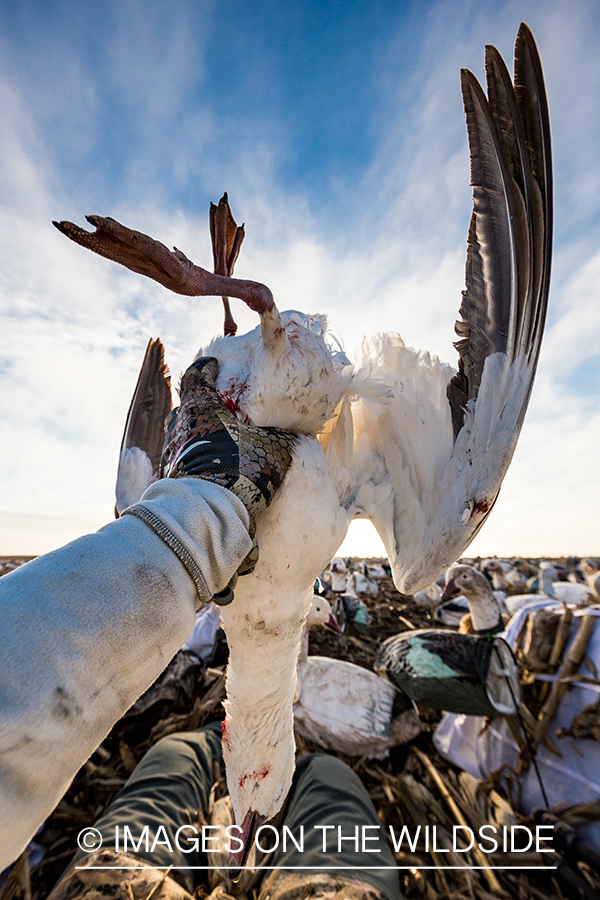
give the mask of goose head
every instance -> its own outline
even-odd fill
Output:
[[[445,590],[441,598],[442,602],[463,594],[466,598],[470,606],[473,627],[476,632],[486,633],[496,630],[502,621],[499,607],[494,595],[489,581],[483,574],[473,567],[464,565],[455,565],[448,570]]]
[[[219,362],[218,392],[234,414],[248,423],[263,426],[276,426],[304,434],[315,435],[334,414],[343,396],[355,391],[358,382],[364,382],[363,373],[357,373],[347,357],[328,335],[326,315],[308,315],[292,310],[279,314],[274,306],[262,315],[260,325],[248,334],[216,338],[198,354],[215,356]]]
[[[334,615],[330,604],[324,597],[314,594],[307,618],[306,623],[308,627],[315,627],[322,626],[335,633],[342,634],[342,630]]]

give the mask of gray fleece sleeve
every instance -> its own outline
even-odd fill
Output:
[[[69,786],[71,779],[119,718],[152,683],[190,635],[199,603],[226,586],[251,547],[246,508],[233,494],[217,485],[197,479],[166,480],[151,485],[137,505],[161,527],[150,527],[136,515],[127,515],[99,530],[31,562],[0,579],[0,871],[17,856]]]

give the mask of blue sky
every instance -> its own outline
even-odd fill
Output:
[[[15,2],[0,4],[0,330],[0,415],[5,476],[0,502],[0,554],[42,552],[110,521],[118,450],[124,419],[148,336],[161,336],[175,376],[221,327],[220,300],[180,298],[71,244],[51,227],[52,218],[82,222],[86,212],[111,216],[180,249],[201,265],[211,262],[206,209],[227,189],[236,218],[246,222],[247,237],[235,274],[269,283],[280,307],[328,313],[331,329],[351,355],[363,337],[380,330],[398,330],[408,344],[429,350],[454,364],[453,328],[463,284],[466,235],[471,205],[466,137],[459,87],[459,67],[468,66],[482,79],[484,44],[495,43],[510,64],[519,21],[528,21],[539,43],[547,80],[554,140],[556,211],[555,261],[548,326],[534,393],[519,446],[496,507],[471,552],[539,555],[600,554],[598,455],[600,428],[600,8],[596,2],[376,2],[191,2]],[[348,552],[380,552],[362,531]],[[235,303],[240,328],[255,327],[254,316]]]

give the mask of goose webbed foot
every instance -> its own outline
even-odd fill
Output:
[[[211,203],[210,210],[210,230],[213,250],[214,270],[216,274],[231,277],[245,235],[244,224],[238,227],[232,216],[228,201],[228,196],[225,192],[218,205]],[[235,335],[237,331],[237,325],[232,315],[228,296],[222,296],[225,314],[224,327],[224,335]]]
[[[175,293],[190,296],[233,296],[243,300],[249,307],[261,315],[271,311],[275,305],[270,289],[261,283],[231,278],[224,274],[214,274],[193,263],[179,250],[171,251],[162,243],[145,234],[128,228],[110,217],[86,216],[87,220],[96,228],[95,232],[89,232],[68,221],[53,222],[56,228],[72,240],[100,255],[116,262],[137,273],[151,278]],[[235,229],[232,250],[227,257],[227,263],[232,271],[244,232],[235,241],[235,235],[241,231],[233,224]],[[235,327],[232,316],[230,321],[225,327]]]

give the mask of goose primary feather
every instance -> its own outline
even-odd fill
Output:
[[[552,184],[549,120],[540,59],[530,28],[522,24],[516,38],[514,85],[496,48],[486,48],[487,97],[472,73],[462,70],[462,87],[470,149],[474,207],[468,234],[466,280],[457,326],[458,371],[426,353],[408,348],[397,334],[379,335],[366,344],[363,357],[356,366],[327,338],[325,317],[292,311],[280,315],[266,286],[209,272],[151,238],[107,218],[88,217],[96,231],[89,232],[65,221],[56,226],[74,241],[181,294],[239,297],[260,315],[260,326],[247,335],[219,337],[199,353],[219,359],[218,390],[236,415],[255,424],[285,427],[301,434],[283,486],[256,526],[261,557],[253,574],[239,579],[234,602],[221,612],[230,650],[223,746],[234,815],[248,835],[253,821],[276,814],[284,802],[294,770],[293,709],[296,661],[315,579],[335,554],[353,517],[370,518],[384,542],[397,589],[410,594],[429,584],[462,553],[489,515],[515,448],[533,384],[547,308],[552,234]]]

